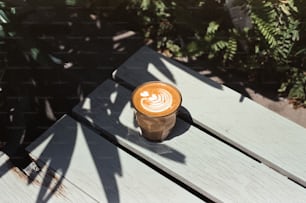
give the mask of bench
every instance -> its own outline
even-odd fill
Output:
[[[97,201],[108,202],[188,202],[205,201],[228,202],[302,202],[306,201],[306,129],[280,116],[244,97],[240,94],[201,75],[181,64],[157,53],[147,47],[143,47],[133,55],[114,72],[113,80],[109,79],[99,86],[74,108],[72,118],[66,115],[27,148],[28,152],[35,162],[48,167],[81,190],[91,198]],[[139,128],[135,123],[134,112],[130,102],[131,92],[136,86],[151,80],[159,80],[173,84],[181,91],[183,99],[182,107],[175,127],[169,137],[165,141],[158,143],[148,141],[141,136]]]

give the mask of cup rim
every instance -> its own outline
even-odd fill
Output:
[[[182,97],[181,93],[178,88],[173,85],[169,83],[157,80],[155,81],[148,81],[141,84],[137,86],[134,90],[131,95],[131,103],[134,109],[139,113],[145,116],[153,118],[159,118],[166,117],[173,114],[173,113],[177,113],[180,107],[181,107],[182,101]],[[152,84],[153,83],[159,83],[170,86],[172,88],[178,93],[180,101],[178,105],[174,110],[169,113],[165,115],[160,116],[156,115],[148,115],[139,110],[134,104],[133,99],[134,95],[137,91],[140,88],[148,84]]]

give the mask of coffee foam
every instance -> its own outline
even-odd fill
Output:
[[[172,113],[177,110],[180,105],[181,101],[181,96],[178,90],[174,87],[165,83],[159,82],[152,82],[146,83],[140,86],[134,91],[132,101],[135,108],[140,112],[146,115],[151,116],[163,116],[168,115]]]

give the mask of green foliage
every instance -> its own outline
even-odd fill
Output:
[[[134,0],[131,7],[138,8],[138,16],[141,20],[145,38],[153,40],[157,49],[170,51],[173,55],[180,56],[187,56],[193,58],[201,57],[212,62],[217,66],[236,67],[249,71],[256,69],[266,70],[270,72],[283,72],[287,74],[287,78],[283,85],[286,90],[282,92],[287,94],[290,98],[303,102],[305,101],[305,83],[303,82],[305,77],[305,70],[304,63],[300,58],[306,59],[306,51],[305,47],[301,46],[301,40],[306,44],[305,23],[302,27],[300,22],[305,22],[306,18],[304,12],[305,4],[303,0],[275,0],[271,1],[265,0],[260,1],[256,0],[234,0],[230,5],[223,1],[199,0],[188,1],[177,0],[173,1],[157,0],[159,1],[141,0]],[[293,70],[298,70],[299,74],[295,73]]]
[[[279,91],[300,103],[305,103],[306,97],[305,85],[306,59],[306,13],[304,9],[306,5],[305,0],[235,0],[231,1],[211,0],[124,0],[103,1],[77,0],[54,1],[50,3],[38,0],[32,0],[31,3],[36,2],[37,6],[52,5],[72,6],[85,5],[100,5],[126,8],[135,21],[146,39],[153,42],[153,46],[174,56],[186,56],[193,59],[200,58],[209,61],[215,66],[222,66],[236,68],[246,71],[263,70],[270,72],[281,72],[286,76]],[[8,7],[4,1],[0,1],[0,43],[3,38],[15,37],[22,33],[22,29],[13,27],[15,22],[10,23],[18,13],[13,6]],[[61,60],[41,51],[35,42],[31,44],[29,39],[22,43],[22,49],[28,61],[50,61],[54,64],[60,64]]]
[[[289,73],[288,76],[287,81],[283,82],[279,90],[279,92],[288,94],[288,98],[292,99],[293,103],[306,107],[306,72],[303,72],[301,71],[297,68],[292,68]]]
[[[6,8],[6,6],[5,2],[1,1],[0,2],[0,24],[2,28],[1,30],[3,31],[3,26],[1,25],[6,24],[10,22],[9,17],[10,15],[15,13],[15,9],[14,8],[10,9]]]
[[[291,1],[280,1],[276,3],[272,3],[271,1],[262,1],[261,3],[251,4],[250,10],[250,14],[254,27],[254,31],[253,36],[256,37],[259,35],[261,35],[258,40],[262,40],[263,36],[265,44],[258,41],[256,41],[259,46],[257,48],[259,49],[258,53],[264,53],[266,58],[266,62],[271,60],[277,64],[284,64],[290,62],[290,57],[291,51],[295,43],[299,38],[299,29],[298,31],[299,22],[293,14],[297,12],[297,9],[294,5],[292,0]]]
[[[77,3],[76,0],[65,0],[66,5],[71,6],[77,5],[75,4]]]

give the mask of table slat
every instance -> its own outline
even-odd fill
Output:
[[[3,153],[0,157],[0,174],[1,202],[98,202],[92,198],[65,179],[62,179],[60,185],[56,188],[57,179],[51,176],[51,172],[44,167],[36,176],[32,181],[20,170],[16,167],[13,166],[9,160],[8,156]]]
[[[155,52],[147,47],[143,47],[118,68],[114,74],[114,78],[118,78],[135,87],[138,85],[151,80],[159,80],[173,84],[181,91],[183,99],[183,105],[190,113],[194,122],[215,134],[225,141],[230,143],[269,166],[305,186],[306,186],[306,129],[254,102],[235,91],[223,85],[221,85],[177,62],[167,58]]]
[[[276,202],[299,201],[306,201],[306,190],[297,184],[289,180],[284,176],[278,173],[264,165],[252,159],[233,148],[202,131],[179,119],[176,126],[169,139],[161,143],[156,143],[147,141],[139,135],[139,128],[135,125],[134,112],[130,103],[131,92],[113,81],[107,80],[90,94],[84,101],[76,106],[72,111],[90,123],[97,129],[103,132],[108,132],[109,137],[121,145],[137,154],[180,181],[188,185],[195,190],[207,197],[215,201],[233,202],[238,200],[242,202],[255,202],[272,201]]]
[[[66,115],[27,148],[33,158],[47,163],[54,170],[62,174],[65,178],[96,199],[100,202],[197,202],[204,202],[194,195],[158,173],[141,162],[128,154],[78,122],[67,116]]]

